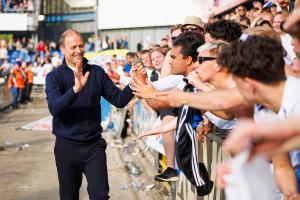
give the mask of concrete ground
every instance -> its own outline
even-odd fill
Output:
[[[47,131],[29,131],[21,130],[20,126],[24,125],[30,122],[40,119],[49,115],[48,109],[45,101],[41,99],[26,105],[17,110],[8,109],[0,111],[0,148],[5,148],[0,150],[0,200],[55,200],[59,199],[58,192],[58,183],[53,152],[54,143],[55,139],[51,133]],[[110,190],[110,195],[112,200],[122,199],[133,200],[154,200],[170,199],[163,195],[159,186],[155,186],[152,190],[146,191],[135,191],[132,187],[133,182],[137,190],[142,182],[147,185],[154,184],[153,177],[156,173],[151,165],[133,143],[127,144],[133,140],[128,138],[126,143],[117,143],[113,138],[111,133],[104,133],[105,137],[108,143],[107,153]],[[142,172],[140,176],[136,177],[128,173],[126,169],[126,162],[135,162]],[[86,181],[84,180],[81,189],[80,199],[84,200],[88,199],[86,188]],[[29,147],[25,148],[21,151],[17,150],[18,145],[29,144]]]

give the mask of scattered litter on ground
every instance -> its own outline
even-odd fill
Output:
[[[134,191],[138,192],[136,191],[148,191],[154,188],[155,184],[151,184],[147,185],[143,182],[135,181],[130,184],[132,185],[130,185],[126,183],[122,183],[117,185],[117,188],[120,190],[129,190],[131,187]]]
[[[125,183],[120,183],[122,184],[118,184],[117,188],[120,190],[128,190],[130,186],[129,185]]]
[[[146,191],[152,190],[155,186],[155,184],[149,184],[151,185],[146,185],[144,189]]]
[[[125,167],[128,173],[133,175],[135,176],[139,176],[141,174],[141,170],[140,169],[136,164],[137,163],[131,162],[127,162],[126,166]]]
[[[24,149],[29,147],[31,145],[27,144],[22,144],[24,145],[18,145],[16,149],[18,151],[23,151]]]
[[[5,145],[8,146],[12,145],[13,143],[10,141],[5,141]]]
[[[139,182],[132,182],[132,187],[134,191],[139,191],[144,190],[145,186],[145,183]]]

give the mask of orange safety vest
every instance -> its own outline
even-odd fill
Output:
[[[32,84],[33,84],[33,80],[34,76],[33,72],[30,70],[28,71],[27,72],[27,83]]]
[[[14,84],[13,83],[12,74],[10,74],[8,80],[8,87],[11,88]]]
[[[20,70],[16,70],[15,72],[15,76],[17,84],[17,86],[16,87],[21,89],[25,88],[25,81],[23,76],[22,75],[21,71]]]

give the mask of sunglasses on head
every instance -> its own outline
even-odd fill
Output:
[[[197,60],[199,63],[200,64],[201,64],[205,61],[211,61],[216,59],[216,57],[205,57],[199,56],[198,55]]]

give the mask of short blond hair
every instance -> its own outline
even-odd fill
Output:
[[[210,55],[216,57],[218,57],[223,48],[228,46],[230,44],[226,42],[221,40],[216,40],[218,41],[209,42],[204,44],[200,46],[197,50],[198,53],[205,51],[209,51]]]

